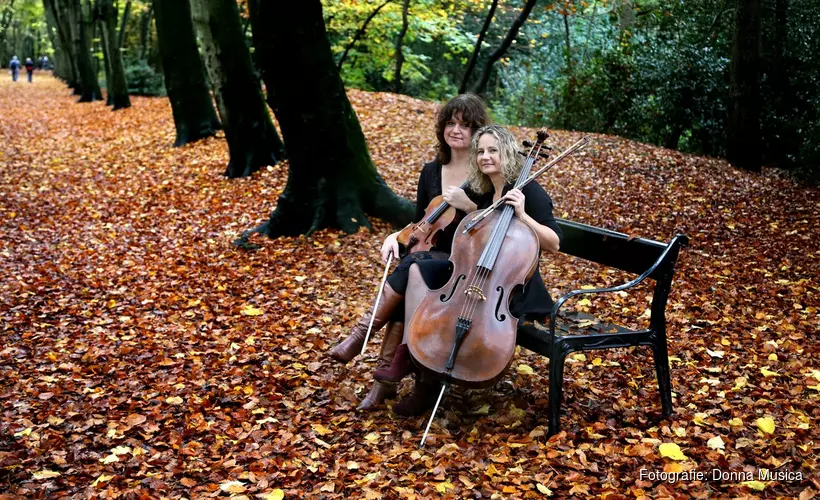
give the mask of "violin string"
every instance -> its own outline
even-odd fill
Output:
[[[490,254],[494,254],[499,251],[510,222],[512,218],[512,214],[506,214],[502,210],[502,214],[491,235],[488,244],[490,248]],[[463,304],[460,316],[465,319],[471,319],[481,302],[480,298],[469,292],[468,298]],[[481,265],[468,286],[474,289],[483,290],[489,277],[490,272],[489,268]],[[543,143],[538,141],[534,148],[535,154],[530,156],[526,161],[523,169],[519,176],[525,178],[534,163],[535,159],[542,149]],[[504,232],[500,229],[504,227]]]

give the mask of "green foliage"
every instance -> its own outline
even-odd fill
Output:
[[[29,57],[36,61],[40,56],[53,54],[47,34],[45,16],[42,0],[18,0],[13,3],[0,0],[0,56],[4,67],[12,55],[17,55],[22,61]]]
[[[128,85],[128,92],[132,95],[155,96],[166,96],[163,76],[159,74],[144,60],[138,60],[130,59],[125,62],[125,74]]]
[[[414,0],[410,5],[409,23],[403,46],[404,62],[402,69],[402,78],[406,91],[412,95],[439,99],[443,96],[439,92],[452,92],[458,87],[453,76],[462,65],[460,58],[469,56],[473,42],[460,25],[464,13],[469,11],[469,2],[443,2],[435,0]],[[381,9],[368,25],[364,33],[351,49],[342,67],[342,78],[348,86],[369,90],[383,91],[390,90],[395,68],[395,47],[396,37],[401,28],[401,1],[395,0]],[[370,14],[381,4],[384,0],[358,1],[349,0],[335,1],[325,1],[323,8],[327,30],[334,56],[338,61]]]
[[[497,121],[505,124],[555,127],[616,134],[696,154],[724,155],[729,103],[729,69],[734,3],[710,0],[663,2],[659,0],[561,0],[538,4],[503,58],[496,63],[485,96]],[[763,11],[762,124],[764,159],[768,164],[806,169],[820,164],[820,44],[816,31],[816,0],[788,0],[788,38],[782,57],[774,53],[777,1]],[[411,20],[405,43],[404,90],[412,96],[438,100],[449,98],[456,92],[488,8],[488,2],[473,0],[413,0],[410,5]],[[341,73],[346,85],[371,90],[390,90],[395,55],[393,45],[401,24],[401,1],[395,0],[380,10],[349,54]],[[325,0],[324,9],[329,37],[337,60],[367,17],[383,0]],[[479,77],[483,63],[500,42],[524,3],[520,0],[501,0],[481,52],[473,80]],[[785,81],[776,79],[777,74],[789,75]]]

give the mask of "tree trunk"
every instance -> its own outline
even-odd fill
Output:
[[[231,178],[245,177],[265,166],[276,164],[284,155],[284,147],[273,125],[254,71],[249,51],[244,40],[236,0],[191,0],[192,19],[198,34],[204,60],[213,88],[222,125],[224,129],[230,152],[230,158],[225,175]]]
[[[148,46],[148,40],[150,36],[150,31],[151,21],[154,16],[154,7],[152,3],[146,12],[144,12],[141,19],[140,32],[140,60],[145,60]]]
[[[377,15],[380,10],[388,4],[392,0],[387,0],[373,10],[362,25],[357,31],[353,39],[347,46],[337,64],[337,67],[340,71],[344,62],[349,52],[358,40],[363,36],[370,21]]]
[[[408,29],[408,13],[410,0],[404,0],[402,10],[402,26],[395,45],[395,53],[396,59],[393,86],[395,93],[400,93],[402,86],[402,81],[401,72],[404,60],[403,51],[403,44],[404,38]]]
[[[468,82],[474,70],[482,44],[490,25],[498,4],[498,0],[493,0],[479,34],[474,49],[458,90],[458,94],[462,94],[466,91]]]
[[[370,227],[366,213],[399,225],[407,224],[413,216],[413,205],[394,194],[374,168],[358,119],[349,102],[332,56],[324,25],[320,0],[279,3],[251,0],[249,4],[252,22],[252,33],[268,94],[267,99],[281,126],[289,157],[289,174],[286,187],[268,221],[252,231],[271,236],[304,234],[328,227],[338,228],[352,234],[361,226]]]
[[[619,26],[621,37],[627,36],[631,31],[636,19],[635,7],[632,0],[623,0],[618,10],[619,20]]]
[[[98,48],[92,45],[91,49],[92,53],[96,52],[97,50],[101,49],[103,53],[103,67],[105,74],[105,78],[107,85],[107,90],[106,105],[113,105],[113,98],[110,87],[112,80],[109,63],[110,57],[108,54],[109,49],[105,41],[100,25],[98,9],[95,6],[94,23],[93,21],[94,31],[90,39],[100,41],[100,47]],[[99,60],[95,58],[95,73],[98,74],[98,66]]]
[[[119,45],[119,38],[116,31],[117,23],[117,11],[114,7],[113,0],[98,0],[99,16],[99,25],[105,57],[108,96],[107,104],[112,105],[114,110],[127,108],[131,106]]]
[[[74,50],[74,54],[76,58],[80,87],[80,97],[79,102],[89,102],[101,99],[102,95],[95,70],[91,59],[89,38],[87,32],[88,24],[81,0],[67,0],[68,4],[67,8]]]
[[[131,10],[132,0],[127,0],[123,13],[119,30],[117,45],[120,50],[123,47],[127,24],[129,19]]]
[[[761,0],[737,0],[736,5],[730,69],[730,103],[728,128],[727,159],[736,166],[754,172],[761,172],[760,84]]]
[[[206,81],[205,71],[197,48],[188,0],[153,0],[159,46],[165,78],[165,85],[172,108],[176,132],[175,146],[181,146],[215,134],[220,127]]]
[[[67,69],[68,86],[73,89],[75,95],[80,95],[81,91],[81,87],[79,73],[72,36],[73,30],[71,29],[70,18],[65,0],[46,0],[48,4],[48,9],[54,20],[60,44],[63,50],[64,58],[62,66]]]
[[[565,106],[567,112],[563,113],[564,117],[564,128],[570,128],[569,120],[569,116],[574,114],[575,89],[575,78],[573,65],[572,50],[570,32],[568,17],[568,13],[565,8],[562,14],[564,27],[566,59],[567,87]]]
[[[767,155],[781,166],[786,166],[792,161],[789,157],[791,152],[799,150],[800,124],[789,119],[795,109],[802,107],[795,99],[795,95],[789,76],[790,63],[786,48],[788,44],[788,20],[789,0],[775,0],[775,24],[773,46],[773,57],[768,66],[767,72],[773,100],[770,104],[773,112],[773,130],[767,131]]]
[[[477,94],[483,93],[489,80],[493,65],[501,58],[517,35],[520,28],[527,19],[537,0],[526,0],[525,5],[518,17],[514,21],[501,45],[491,54],[485,65],[480,79],[471,91]]]
[[[71,82],[73,78],[70,65],[65,64],[70,58],[65,52],[64,45],[61,34],[61,27],[53,9],[53,2],[50,0],[44,0],[44,10],[48,36],[54,51],[52,61],[54,68],[52,74],[56,77],[61,79],[67,83]]]

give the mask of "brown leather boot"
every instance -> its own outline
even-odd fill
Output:
[[[343,363],[347,363],[358,355],[361,351],[371,318],[372,314],[369,310],[352,329],[348,337],[328,352],[329,356],[334,359]],[[380,328],[386,324],[396,307],[403,301],[403,296],[393,290],[389,283],[385,283],[378,309],[375,313],[371,335],[375,334]]]
[[[382,369],[389,367],[395,355],[397,347],[402,341],[404,329],[404,323],[398,322],[392,322],[387,325],[384,337],[382,342],[377,369]],[[361,402],[357,409],[360,410],[369,410],[374,409],[380,405],[386,398],[395,396],[397,391],[397,386],[393,383],[384,383],[379,381],[375,381],[370,391]]]
[[[438,396],[440,384],[433,382],[428,382],[417,380],[411,394],[406,397],[401,401],[393,406],[393,411],[397,414],[403,416],[421,416],[434,406]]]
[[[416,368],[411,359],[407,344],[401,344],[398,347],[391,363],[388,368],[380,368],[374,372],[374,378],[381,382],[400,382],[406,376],[413,372],[417,372]]]

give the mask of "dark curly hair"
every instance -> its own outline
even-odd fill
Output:
[[[436,135],[438,142],[437,160],[442,164],[448,164],[451,159],[451,148],[446,142],[444,136],[444,132],[447,122],[455,115],[460,112],[462,115],[462,121],[470,127],[474,132],[488,123],[488,117],[485,105],[482,99],[477,95],[470,93],[465,93],[454,97],[438,110],[436,118]]]

